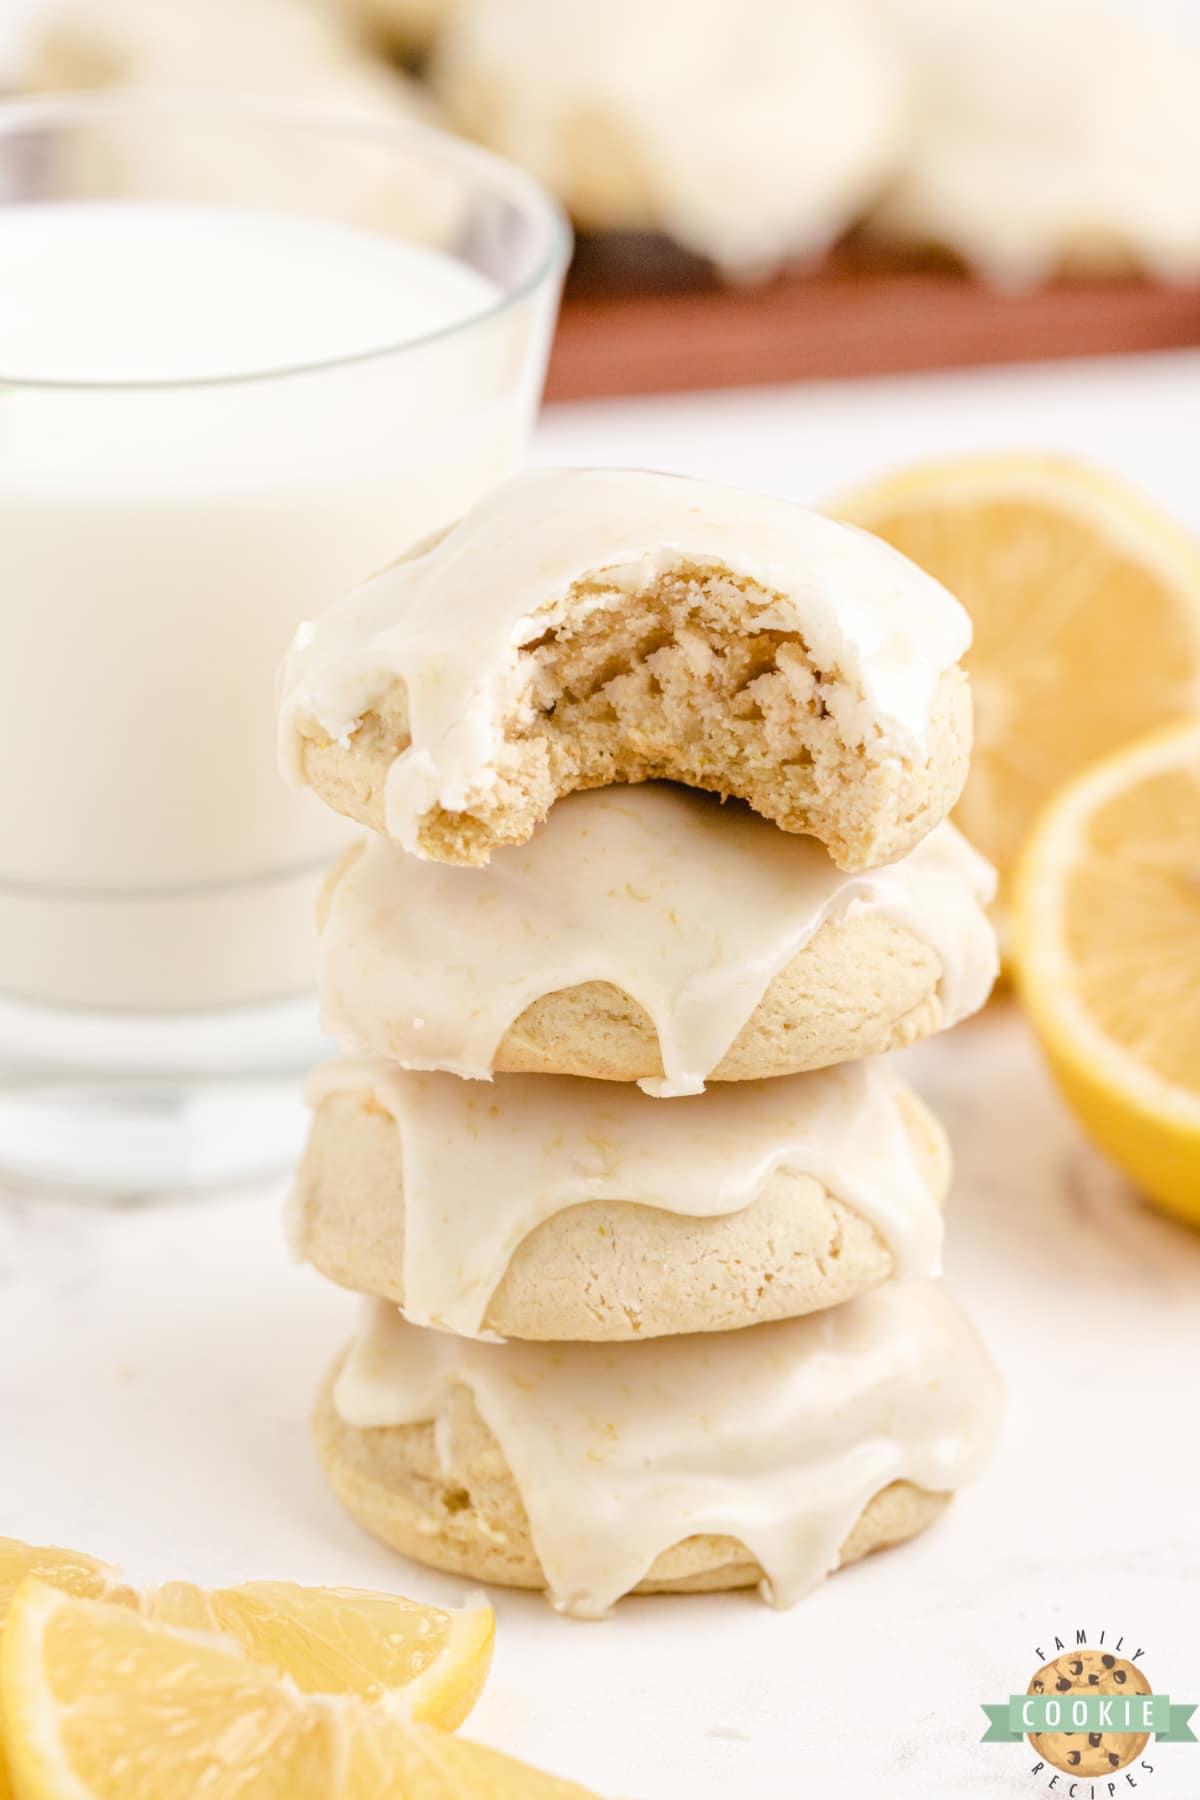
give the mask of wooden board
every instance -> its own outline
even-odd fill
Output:
[[[844,249],[817,270],[783,276],[759,287],[723,288],[688,264],[621,259],[607,265],[585,254],[571,274],[550,366],[547,397],[552,400],[635,394],[1128,352],[1200,344],[1200,287],[1171,287],[1132,277],[1107,280],[1065,280],[1025,293],[1000,293],[949,267],[890,265]]]

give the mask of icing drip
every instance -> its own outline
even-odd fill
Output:
[[[450,531],[425,544],[299,630],[283,673],[279,749],[285,771],[300,782],[300,722],[311,721],[342,744],[398,680],[406,685],[411,745],[390,765],[385,800],[388,836],[415,853],[420,820],[434,810],[464,811],[491,786],[504,757],[504,720],[529,713],[531,664],[518,655],[564,619],[573,585],[602,571],[607,587],[637,593],[686,563],[720,567],[776,597],[756,615],[756,628],[799,633],[819,668],[836,673],[822,699],[847,741],[910,751],[924,740],[937,681],[969,646],[967,614],[940,585],[881,541],[788,502],[668,475],[620,470],[531,471],[495,489]]]
[[[836,1565],[839,1549],[869,1500],[894,1480],[907,1480],[935,1493],[954,1489],[978,1475],[992,1448],[1003,1403],[1000,1380],[969,1323],[936,1283],[893,1283],[821,1315],[714,1336],[658,1339],[632,1346],[481,1344],[414,1327],[383,1302],[370,1302],[335,1387],[335,1406],[348,1425],[371,1428],[434,1421],[447,1478],[453,1475],[453,1428],[446,1408],[455,1385],[466,1385],[516,1480],[551,1597],[561,1611],[597,1617],[641,1580],[659,1554],[694,1533],[727,1534],[743,1542],[765,1571],[767,1598],[790,1606]]]
[[[628,1084],[592,1082],[576,1078],[508,1075],[483,1088],[445,1075],[407,1073],[382,1060],[349,1060],[317,1072],[308,1095],[314,1106],[334,1092],[360,1092],[391,1113],[399,1129],[403,1176],[405,1310],[409,1320],[479,1337],[488,1304],[519,1244],[545,1220],[572,1206],[594,1201],[626,1201],[699,1218],[733,1213],[753,1204],[777,1170],[812,1179],[874,1225],[903,1275],[926,1276],[939,1272],[943,1224],[938,1206],[917,1164],[901,1107],[903,1085],[882,1063],[869,1061],[772,1081],[714,1085],[705,1095],[661,1107]],[[292,1235],[299,1244],[303,1227],[296,1217]]]
[[[882,913],[932,946],[940,957],[942,1024],[950,1027],[984,1003],[998,968],[993,934],[982,908],[995,891],[992,871],[950,824],[941,825],[899,863],[859,875],[840,872],[817,841],[781,831],[744,807],[663,783],[598,790],[561,800],[528,845],[498,851],[485,869],[468,869],[411,858],[380,837],[370,840],[336,884],[320,945],[320,985],[324,1028],[349,1049],[390,1056],[407,1068],[443,1069],[464,1077],[488,1077],[500,1041],[528,1004],[549,993],[590,981],[608,981],[645,1007],[657,1030],[665,1075],[640,1084],[659,1097],[699,1092],[779,973],[827,921],[854,911]]]

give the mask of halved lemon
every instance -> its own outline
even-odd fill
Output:
[[[1026,833],[1043,802],[1068,778],[1104,753],[1168,720],[1200,711],[1200,546],[1179,526],[1124,483],[1070,459],[1031,453],[962,457],[913,468],[845,497],[828,509],[884,538],[941,581],[961,601],[974,622],[974,642],[967,659],[975,708],[975,748],[956,822],[1000,871],[1002,900]]]
[[[1015,945],[1019,988],[1066,1097],[1092,1137],[1151,1199],[1192,1223],[1200,1223],[1200,718],[1152,735],[1102,760],[1065,787],[1044,810],[1021,861],[1015,886]]]
[[[10,1765],[17,1800],[223,1800],[591,1800],[582,1790],[352,1695],[307,1695],[272,1669],[256,1665],[217,1636],[158,1623],[122,1606],[73,1597],[31,1578],[14,1596],[0,1658],[0,1686],[8,1725]]]

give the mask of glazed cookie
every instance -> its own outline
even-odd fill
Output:
[[[286,772],[340,811],[435,861],[483,864],[499,845],[526,843],[555,800],[575,790],[663,777],[742,800],[786,830],[816,835],[842,869],[866,869],[901,857],[941,820],[960,793],[970,748],[970,698],[960,660],[971,635],[966,614],[942,587],[877,539],[779,500],[644,471],[535,471],[493,490],[466,518],[300,629],[286,665],[281,698],[281,757]]]
[[[320,101],[385,118],[429,116],[433,108],[410,80],[375,63],[334,16],[305,0],[208,0],[186,7],[161,0],[54,0],[40,19],[18,73],[18,85],[28,90],[51,91],[120,87],[206,89],[247,95]]]
[[[815,1317],[725,1334],[623,1346],[480,1344],[418,1329],[380,1302],[368,1307],[360,1333],[320,1396],[315,1423],[318,1454],[340,1499],[365,1527],[406,1555],[478,1580],[546,1589],[559,1610],[594,1618],[627,1592],[727,1588],[759,1582],[776,1605],[791,1605],[836,1566],[920,1531],[940,1512],[952,1490],[975,1477],[992,1448],[1001,1405],[998,1377],[966,1320],[934,1283],[889,1283],[875,1293]]]
[[[376,43],[402,59],[417,59],[428,51],[457,8],[460,0],[328,0],[358,27],[366,31]]]
[[[1001,286],[1044,281],[1064,270],[1095,275],[1142,269],[1167,281],[1192,281],[1200,272],[1200,200],[1192,174],[1200,154],[1200,52],[1148,12],[1081,5],[1077,0],[1008,0],[1004,7],[964,7],[959,0],[873,0],[896,34],[897,48],[911,65],[916,99],[913,127],[897,170],[872,219],[872,231],[891,240],[950,250]]]
[[[314,1122],[289,1205],[290,1238],[295,1254],[341,1285],[403,1305],[410,1319],[468,1335],[487,1333],[526,1339],[614,1341],[679,1333],[724,1331],[835,1306],[900,1273],[925,1277],[938,1271],[950,1158],[942,1128],[914,1094],[881,1065],[851,1065],[826,1073],[724,1088],[664,1107],[631,1089],[563,1078],[499,1077],[492,1085],[404,1072],[381,1060],[334,1064],[313,1082]]]
[[[1026,1692],[1033,1694],[1058,1694],[1068,1701],[1072,1695],[1134,1693],[1148,1696],[1152,1690],[1146,1677],[1132,1662],[1100,1650],[1079,1649],[1065,1654],[1042,1667],[1032,1679]],[[1049,1732],[1030,1734],[1029,1742],[1056,1767],[1085,1778],[1110,1775],[1140,1756],[1150,1735],[1110,1732]]]
[[[900,153],[906,94],[896,63],[846,0],[605,0],[460,0],[432,58],[430,79],[454,125],[526,168],[559,196],[585,229],[602,231],[659,230],[728,270],[759,274],[789,258],[821,252],[877,196]]]
[[[422,861],[377,837],[351,850],[330,878],[321,907],[320,988],[324,1028],[348,1050],[391,1057],[407,1068],[443,1069],[472,1078],[519,1071],[634,1082],[661,1096],[699,1092],[708,1080],[747,1080],[791,1074],[883,1052],[953,1025],[983,1004],[997,970],[994,934],[983,909],[995,890],[992,871],[945,822],[899,863],[857,876],[840,872],[815,840],[779,831],[741,805],[655,782],[575,795],[559,803],[528,845],[499,850],[484,871]]]

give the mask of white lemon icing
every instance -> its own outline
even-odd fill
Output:
[[[998,971],[994,935],[982,907],[994,895],[994,873],[952,826],[943,823],[900,863],[858,875],[840,872],[817,841],[781,831],[746,808],[661,783],[576,794],[558,803],[528,845],[499,850],[485,869],[471,869],[417,860],[380,838],[370,839],[334,888],[319,950],[323,1027],[348,1049],[391,1056],[406,1068],[443,1069],[465,1077],[488,1078],[500,1040],[528,1005],[543,995],[590,981],[608,981],[643,1005],[657,1029],[665,1075],[640,1084],[659,1096],[700,1092],[777,975],[826,921],[857,912],[882,913],[934,947],[943,966],[939,986],[943,1026],[950,1027],[983,1004]]]
[[[456,1384],[466,1385],[515,1478],[551,1598],[559,1609],[583,1617],[598,1617],[642,1579],[658,1555],[693,1534],[727,1534],[743,1542],[765,1571],[765,1595],[779,1607],[793,1604],[836,1565],[839,1549],[870,1499],[893,1481],[907,1480],[936,1493],[954,1489],[978,1475],[994,1444],[1002,1408],[1002,1384],[970,1324],[937,1283],[894,1283],[819,1315],[714,1336],[659,1339],[633,1345],[485,1345],[415,1328],[384,1302],[370,1302],[335,1387],[335,1407],[348,1425],[371,1428],[433,1421],[447,1476],[452,1472],[453,1430],[447,1403]]]
[[[406,688],[411,742],[389,768],[384,797],[387,834],[416,853],[420,821],[436,809],[467,811],[488,792],[504,759],[504,721],[532,713],[533,662],[519,653],[567,617],[573,585],[600,572],[611,591],[634,595],[681,565],[711,565],[756,583],[776,599],[755,615],[756,628],[799,633],[825,677],[820,696],[847,742],[909,755],[923,745],[938,679],[961,657],[971,640],[968,616],[943,587],[879,539],[785,501],[671,475],[623,470],[532,471],[498,487],[448,532],[426,543],[299,629],[284,669],[280,710],[280,755],[285,774],[300,782],[301,722],[315,722],[330,739],[346,745],[361,720],[399,680]]]
[[[320,1069],[309,1083],[311,1105],[344,1090],[370,1095],[392,1115],[399,1127],[403,1190],[405,1311],[411,1321],[479,1337],[489,1302],[519,1244],[544,1221],[571,1206],[593,1201],[627,1201],[699,1218],[733,1213],[751,1205],[779,1169],[813,1180],[875,1225],[904,1275],[929,1276],[940,1271],[941,1212],[918,1166],[900,1105],[901,1083],[882,1063],[870,1061],[772,1081],[716,1085],[705,1094],[663,1108],[628,1085],[563,1077],[501,1075],[487,1088],[446,1075],[406,1073],[384,1059],[349,1060]],[[301,1249],[299,1216],[291,1221],[293,1246]]]

